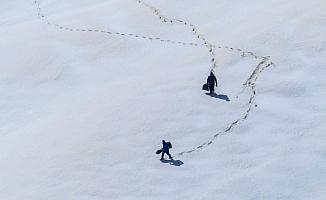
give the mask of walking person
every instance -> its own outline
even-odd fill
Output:
[[[207,84],[209,88],[209,91],[211,95],[214,93],[214,89],[215,85],[217,88],[217,80],[214,74],[212,73],[214,72],[211,72],[207,79]]]
[[[161,160],[165,159],[164,158],[164,154],[167,154],[172,161],[173,159],[169,152],[169,149],[172,148],[172,144],[169,142],[164,141],[166,140],[162,140],[162,145],[163,145],[162,149],[162,153]]]

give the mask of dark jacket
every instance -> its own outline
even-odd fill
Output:
[[[216,85],[217,87],[217,80],[214,74],[211,72],[211,73],[207,79],[207,84],[210,85]]]
[[[164,151],[162,152],[169,152],[169,147],[168,143],[163,140],[162,142],[163,146],[162,150]]]

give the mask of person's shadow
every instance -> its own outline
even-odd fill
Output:
[[[207,93],[205,94],[214,98],[216,98],[227,101],[228,103],[230,100],[228,96],[223,94],[219,94],[213,93],[214,94]]]
[[[169,160],[161,159],[163,160],[159,160],[163,163],[169,163],[169,164],[174,166],[178,166],[178,167],[184,164],[181,160]]]

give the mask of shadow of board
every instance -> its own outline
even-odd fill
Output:
[[[206,93],[205,94],[214,98],[216,98],[227,101],[228,103],[230,100],[228,96],[223,94],[219,94],[213,93],[214,94]]]
[[[161,159],[163,160],[159,160],[163,163],[169,163],[169,164],[174,166],[178,166],[178,167],[184,164],[181,160],[169,160]]]

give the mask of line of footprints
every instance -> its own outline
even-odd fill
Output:
[[[104,30],[94,29],[89,29],[73,28],[64,26],[50,21],[42,11],[40,4],[40,0],[34,0],[34,4],[36,7],[39,18],[47,24],[61,30],[75,32],[89,32],[133,38],[144,39],[146,40],[179,45],[199,47],[205,47],[207,48],[211,58],[211,65],[210,70],[214,70],[217,66],[215,56],[216,58],[215,48],[224,49],[232,51],[237,51],[241,57],[251,57],[260,61],[253,72],[243,85],[250,88],[251,92],[251,97],[249,98],[248,107],[246,111],[236,120],[231,123],[223,130],[213,135],[209,141],[204,142],[200,145],[187,151],[183,151],[177,154],[179,156],[201,150],[205,147],[211,145],[216,138],[221,135],[229,133],[232,129],[242,121],[247,119],[253,107],[258,106],[255,104],[256,88],[256,82],[262,72],[266,69],[275,64],[271,61],[269,56],[259,56],[252,52],[242,50],[242,49],[225,46],[220,46],[214,45],[208,42],[206,38],[200,33],[198,28],[194,25],[188,22],[178,19],[172,19],[162,15],[160,11],[156,8],[148,4],[142,0],[136,0],[136,2],[145,7],[153,11],[154,15],[155,15],[160,19],[162,23],[180,24],[188,28],[192,33],[198,42],[188,42],[172,40],[168,39],[164,39],[160,37],[154,37],[130,33],[113,32]]]

